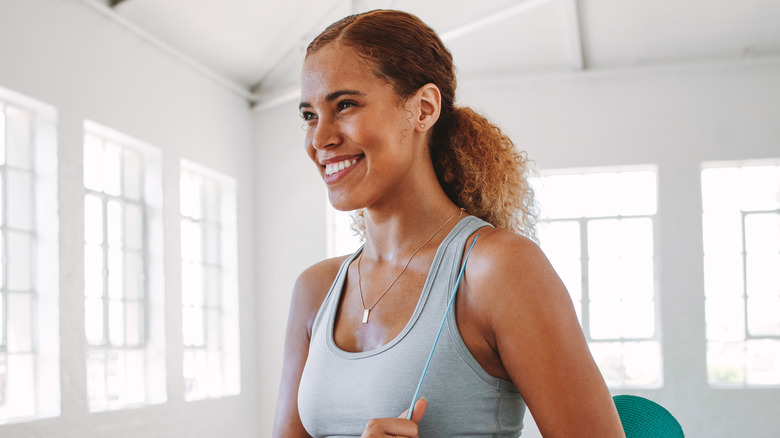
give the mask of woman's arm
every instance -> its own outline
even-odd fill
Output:
[[[502,230],[485,231],[475,247],[464,278],[464,298],[458,308],[475,329],[492,354],[485,354],[488,372],[512,380],[521,392],[544,437],[624,437],[624,433],[611,396],[590,352],[576,316],[569,294],[541,250],[530,240]]]
[[[298,410],[297,400],[298,390],[304,366],[307,359],[313,321],[344,258],[325,260],[309,268],[300,275],[295,284],[293,291],[286,332],[283,368],[279,393],[277,401],[276,412],[273,436],[279,438],[309,437],[301,422]]]

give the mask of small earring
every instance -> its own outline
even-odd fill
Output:
[[[424,124],[420,124],[420,128],[424,128],[426,126]]]

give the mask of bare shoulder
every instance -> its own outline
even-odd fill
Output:
[[[473,249],[466,273],[473,281],[484,282],[503,282],[507,280],[520,277],[530,280],[539,275],[547,275],[552,268],[544,254],[537,244],[527,237],[503,229],[485,228],[478,232],[479,238]]]
[[[540,309],[549,308],[550,304],[558,302],[570,307],[570,298],[564,286],[545,255],[536,243],[527,237],[506,230],[485,228],[477,233],[479,238],[468,261],[465,276],[470,305],[475,312],[485,318],[504,318],[511,314],[518,316],[526,312],[535,312]]]
[[[293,290],[293,295],[291,309],[291,317],[299,321],[304,321],[309,331],[314,318],[318,310],[322,304],[342,264],[350,256],[341,256],[334,258],[326,259],[311,266],[303,271],[296,280]]]

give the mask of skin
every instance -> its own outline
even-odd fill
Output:
[[[345,351],[364,351],[378,348],[398,335],[412,316],[438,245],[458,220],[446,220],[459,210],[444,194],[436,179],[427,148],[428,136],[440,113],[440,95],[437,86],[428,83],[405,101],[396,95],[391,84],[375,75],[371,66],[348,47],[335,42],[308,56],[303,69],[301,112],[308,127],[304,147],[327,185],[329,197],[335,208],[346,210],[364,208],[367,238],[361,261],[360,286],[355,262],[350,266],[335,325],[334,340]],[[485,227],[478,231],[480,238],[469,259],[456,302],[456,319],[464,342],[478,363],[491,375],[513,382],[519,388],[544,437],[624,437],[620,421],[609,393],[583,337],[569,294],[540,249],[530,240],[509,231]],[[306,360],[313,320],[345,256],[318,263],[302,273],[295,284],[287,330],[283,372],[274,433],[274,437],[308,437],[297,411],[297,391]],[[403,412],[398,418],[372,419],[366,426],[363,437],[417,437],[417,424],[423,417],[428,401],[417,402],[411,422]],[[372,311],[368,324],[361,324],[363,308],[359,289],[361,285],[367,305],[374,303],[403,268],[413,251],[444,223],[444,227],[414,257],[405,272]],[[334,177],[326,175],[326,163],[347,160],[358,162]]]

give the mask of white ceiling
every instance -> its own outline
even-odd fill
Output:
[[[304,51],[308,42],[330,23],[351,13],[380,8],[400,9],[416,14],[440,34],[451,51],[460,75],[475,76],[490,74],[540,74],[699,62],[737,61],[746,58],[780,56],[780,0],[482,0],[183,0],[122,0],[108,13],[128,27],[164,45],[168,50],[239,89],[256,92],[260,101],[296,88]],[[118,0],[82,0],[107,11]]]

